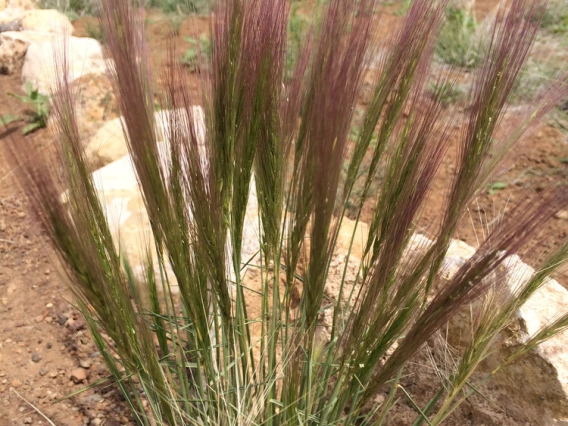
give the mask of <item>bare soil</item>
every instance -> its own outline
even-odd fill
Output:
[[[31,207],[16,179],[17,167],[6,148],[10,145],[16,149],[32,146],[49,149],[51,142],[49,132],[44,129],[25,137],[20,134],[23,123],[16,123],[0,131],[0,425],[49,425],[43,414],[58,426],[95,425],[122,425],[133,424],[114,386],[104,382],[107,373],[78,313],[73,306],[73,298],[63,279],[57,272],[57,263],[48,241],[32,214]],[[511,153],[510,167],[496,179],[507,183],[507,187],[492,194],[483,193],[471,211],[471,221],[459,229],[458,237],[475,246],[484,229],[509,205],[526,197],[537,199],[546,191],[566,184],[568,177],[568,165],[561,160],[568,158],[567,136],[548,124],[542,124],[522,146]],[[526,424],[519,415],[500,408],[490,407],[479,398],[478,405],[465,404],[448,423],[454,425],[505,425]],[[436,223],[453,175],[453,157],[458,150],[454,142],[445,160],[420,224],[426,233],[430,223]],[[155,65],[162,63],[170,40],[166,20],[153,11],[147,18],[150,45]],[[0,75],[0,115],[21,112],[21,103],[7,94],[21,91],[20,72],[11,76]],[[184,37],[195,37],[208,31],[208,19],[194,18],[183,23],[175,40],[178,53],[182,54],[189,46]],[[540,250],[545,253],[568,236],[568,215],[561,216],[542,231],[548,238]],[[415,380],[417,374],[424,375],[426,359],[419,361],[402,384],[414,395],[427,394]],[[409,425],[417,413],[406,404],[401,404],[389,423],[393,425]],[[88,36],[88,22],[96,26],[96,20],[84,19],[75,22],[76,36]],[[483,16],[496,1],[477,1],[478,13]],[[398,19],[393,6],[384,13],[389,25]],[[567,276],[560,276],[560,282],[568,284]],[[431,371],[432,382],[436,375]]]

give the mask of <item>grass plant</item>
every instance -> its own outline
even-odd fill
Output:
[[[439,36],[436,51],[438,56],[441,61],[447,64],[465,68],[475,68],[479,63],[482,58],[482,49],[479,45],[480,41],[479,25],[470,11],[453,7],[449,7],[446,12],[447,21]]]
[[[22,181],[59,256],[99,350],[139,425],[386,425],[406,366],[428,341],[447,325],[456,313],[475,302],[482,305],[470,342],[430,405],[417,410],[417,423],[440,424],[468,394],[467,384],[480,363],[496,347],[498,333],[512,321],[516,311],[568,257],[568,245],[561,246],[510,294],[496,272],[532,239],[567,199],[562,193],[551,194],[540,204],[521,202],[481,244],[475,255],[444,285],[436,280],[453,235],[475,197],[486,188],[499,161],[567,91],[562,83],[542,95],[521,124],[504,139],[495,138],[506,105],[535,37],[545,1],[511,0],[500,9],[469,93],[464,95],[466,121],[459,134],[455,173],[432,244],[415,247],[416,256],[406,257],[419,217],[449,144],[453,118],[444,106],[446,90],[432,90],[429,81],[438,38],[443,34],[447,0],[415,0],[391,38],[389,50],[374,71],[372,90],[356,132],[352,132],[356,107],[360,103],[368,58],[376,57],[372,35],[377,23],[374,0],[330,0],[318,10],[316,23],[309,29],[288,73],[286,69],[290,6],[286,0],[228,0],[217,3],[211,26],[210,72],[202,74],[202,97],[192,93],[183,66],[171,52],[173,65],[163,71],[162,108],[179,111],[169,115],[166,155],[157,135],[154,80],[144,33],[142,11],[128,1],[102,0],[100,17],[113,63],[110,73],[124,121],[124,131],[151,224],[152,244],[139,250],[148,253],[143,274],[137,276],[114,240],[85,156],[74,105],[75,96],[66,71],[66,54],[58,55],[61,79],[52,106],[58,125],[57,152],[52,163],[40,155],[13,150],[22,163]],[[354,281],[345,280],[351,256],[351,247],[338,267],[342,280],[336,293],[329,293],[328,283],[347,206],[356,206],[357,222],[364,207],[372,210],[360,259],[351,259],[357,266]],[[258,205],[258,254],[252,260],[242,257],[247,206],[253,185]],[[535,335],[532,346],[566,328],[567,313]],[[205,136],[200,131],[194,104],[205,105]],[[241,272],[245,264],[257,271],[257,287]],[[384,404],[372,403],[378,391],[388,389]],[[435,87],[452,87],[452,79],[440,77]],[[250,302],[255,296],[260,301],[253,315]],[[380,173],[376,194],[370,193]]]

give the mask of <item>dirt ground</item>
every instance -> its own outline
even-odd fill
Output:
[[[16,167],[5,148],[9,143],[16,147],[34,146],[50,149],[50,133],[44,129],[25,137],[20,134],[22,123],[16,123],[0,131],[0,426],[17,425],[49,425],[46,417],[57,426],[96,425],[124,425],[132,423],[115,387],[105,382],[107,374],[101,360],[73,304],[72,297],[63,280],[56,271],[53,254],[31,211],[29,203],[16,181]],[[511,155],[509,168],[495,180],[508,183],[504,189],[482,195],[471,211],[472,222],[464,224],[457,236],[475,247],[482,229],[487,227],[511,203],[530,196],[537,199],[548,190],[568,183],[568,145],[566,135],[545,122]],[[452,178],[453,156],[457,151],[454,143],[445,159],[420,225],[427,234],[429,225],[439,218],[439,209]],[[526,424],[502,410],[501,417],[488,420],[483,409],[464,406],[450,422],[455,425],[476,424]],[[20,72],[10,76],[0,75],[0,114],[21,112],[21,103],[7,94],[20,91]],[[154,62],[160,64],[168,41],[168,30],[158,15],[150,15],[147,19]],[[568,213],[560,216],[543,231],[546,238],[537,248],[545,253],[568,236]],[[208,32],[208,21],[204,17],[181,24],[177,50],[182,53],[189,46],[182,38]],[[407,425],[415,418],[415,412],[401,409],[388,424]],[[77,36],[88,35],[88,18],[75,23]],[[479,14],[483,15],[495,1],[478,1]],[[398,19],[392,7],[385,16],[389,23]],[[414,393],[420,392],[410,377],[406,387]],[[558,280],[567,286],[568,280],[563,274]]]

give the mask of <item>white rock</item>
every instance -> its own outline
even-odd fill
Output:
[[[445,257],[440,272],[440,277],[444,280],[450,280],[466,262],[468,260],[475,254],[475,249],[464,242],[460,240],[452,240]]]
[[[84,146],[87,144],[97,131],[103,127],[108,121],[119,117],[119,113],[116,99],[109,76],[106,74],[90,74],[84,75],[73,81],[70,86],[74,97],[76,118],[78,118],[78,127]],[[51,116],[54,118],[47,123],[49,127],[56,122],[55,117]],[[98,165],[98,168],[107,163]]]
[[[32,31],[9,31],[0,33],[0,73],[11,74],[23,65],[24,59],[30,44],[36,42],[41,42],[51,38],[50,33],[43,33]]]
[[[144,248],[153,248],[151,241],[151,228],[130,155],[126,155],[95,171],[92,175],[98,193],[102,203],[106,210],[107,219],[117,245],[126,254],[131,265],[135,271],[142,271],[144,260]],[[247,208],[243,239],[242,260],[247,261],[259,251],[258,228],[258,209],[254,181],[251,185],[249,204]],[[117,152],[128,152],[121,129],[120,118],[109,123],[105,131],[108,139],[101,138],[101,144],[105,146],[103,152],[108,152],[110,157],[114,157]],[[156,113],[156,124],[157,132],[162,135],[159,150],[162,154],[162,160],[167,166],[168,160],[168,148],[169,144],[167,140],[168,118],[172,114],[181,112],[161,111]],[[204,137],[204,123],[203,110],[199,107],[194,107],[195,118],[198,122],[197,131],[201,147]],[[227,275],[234,280],[234,272],[230,262],[227,263]],[[172,270],[167,270],[169,278],[173,278]],[[116,144],[116,153],[113,149],[111,138]]]
[[[93,177],[101,201],[105,209],[108,222],[116,244],[126,256],[134,271],[142,272],[145,258],[145,248],[153,249],[151,228],[130,155],[128,155],[94,172]],[[258,215],[254,185],[252,185],[250,200],[247,209],[243,238],[243,246],[242,255],[243,261],[247,261],[259,251],[258,232],[257,226],[258,220]],[[234,273],[231,262],[227,262],[227,273],[231,280],[235,280]],[[171,282],[176,284],[172,270],[166,264],[166,272]],[[161,148],[167,149],[165,143]]]
[[[56,88],[57,74],[59,70],[59,65],[56,61],[56,57],[62,54],[64,43],[66,43],[66,53],[68,57],[69,71],[70,82],[86,74],[100,74],[106,72],[106,65],[100,43],[96,39],[70,37],[66,40],[60,39],[35,42],[30,45],[26,54],[22,72],[22,81],[28,81],[42,94],[49,95]]]
[[[95,134],[87,144],[85,149],[85,153],[91,164],[95,169],[100,168],[115,161],[128,154],[128,150],[125,136],[123,131],[122,118],[116,118],[103,125]],[[158,140],[163,143],[166,140],[168,131],[168,123],[170,119],[171,111],[159,111],[155,113],[155,118]],[[202,107],[193,107],[193,115],[201,122],[204,120]],[[201,142],[204,140],[204,127],[200,126],[198,130]]]
[[[73,27],[69,19],[65,15],[54,9],[34,9],[36,10],[31,10],[24,14],[23,18],[21,20],[23,30],[64,34],[70,36],[73,31]]]
[[[5,9],[18,9],[27,10],[34,9],[39,7],[39,0],[0,0],[0,10]]]
[[[13,8],[11,7],[3,9],[0,6],[0,25],[3,25],[11,23],[15,21],[19,21],[21,26],[21,22],[27,10],[20,8]]]
[[[525,400],[529,403],[542,400],[543,416],[549,416],[555,419],[568,422],[568,329],[541,344],[537,348],[514,364],[504,369],[503,374],[498,376],[499,383],[503,383],[521,401]],[[549,279],[518,311],[518,322],[522,331],[519,336],[518,344],[522,345],[550,322],[556,319],[562,314],[568,313],[568,291],[555,280]]]
[[[531,407],[526,413],[539,413],[539,419],[530,419],[538,424],[557,424],[556,421],[568,421],[568,330],[544,342],[538,347],[510,365],[506,366],[494,377],[493,381],[506,400],[513,401],[516,406]],[[512,350],[523,345],[549,322],[568,312],[568,291],[554,280],[548,279],[517,312],[515,321],[506,328],[497,341],[506,342],[487,358],[480,371],[489,372],[496,368],[508,357]],[[522,287],[533,275],[536,270],[525,264],[516,254],[507,258],[495,272],[499,284],[499,296],[505,300],[516,295]],[[448,342],[459,349],[471,338],[472,326],[471,322],[482,303],[477,302],[456,315],[449,325],[448,332]],[[454,241],[445,260],[441,279],[450,279],[465,262],[474,254],[475,250],[464,243]]]

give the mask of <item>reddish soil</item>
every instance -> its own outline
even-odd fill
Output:
[[[96,425],[123,425],[131,423],[116,389],[108,384],[97,385],[107,374],[76,310],[72,304],[72,297],[63,280],[56,272],[54,256],[30,209],[30,205],[16,180],[17,168],[6,149],[9,144],[19,150],[29,147],[49,148],[50,142],[48,131],[42,130],[25,137],[20,134],[23,123],[17,123],[0,131],[0,425],[48,425],[45,415],[57,426]],[[507,187],[492,194],[483,193],[471,210],[472,223],[465,222],[458,232],[458,237],[475,246],[482,229],[512,203],[528,197],[540,198],[546,191],[566,184],[568,177],[568,165],[560,160],[568,157],[567,136],[545,123],[519,148],[512,153],[511,166],[495,180],[507,182]],[[452,178],[456,147],[454,143],[445,159],[420,225],[427,233],[429,224],[435,223]],[[151,12],[147,18],[151,49],[155,65],[161,63],[169,41],[169,32],[161,15]],[[19,71],[12,76],[0,76],[0,115],[21,111],[21,103],[6,94],[20,91]],[[568,236],[568,218],[561,215],[542,231],[548,237],[540,248],[545,253]],[[208,19],[194,18],[183,23],[176,39],[180,56],[190,45],[182,39],[187,36],[197,37],[208,31]],[[461,420],[455,419],[455,424],[483,424],[485,420],[476,420],[467,407],[460,411]],[[75,22],[76,36],[88,35],[88,18]],[[495,1],[478,1],[478,14],[483,15]],[[398,19],[393,7],[388,9],[386,15],[389,26]],[[402,410],[392,424],[407,424]],[[559,281],[568,283],[563,275]],[[88,386],[93,387],[77,394]],[[82,380],[80,373],[88,376]]]

